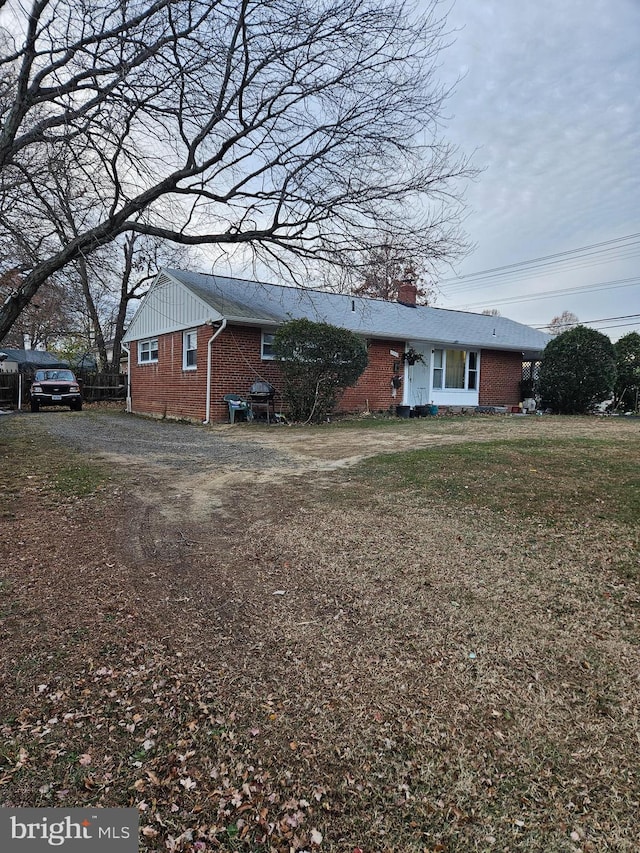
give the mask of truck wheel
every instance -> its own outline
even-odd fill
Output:
[[[34,413],[38,413],[39,411],[40,406],[39,401],[35,400],[31,400],[31,411]]]

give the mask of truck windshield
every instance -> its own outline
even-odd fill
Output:
[[[73,372],[69,370],[58,369],[56,370],[37,370],[35,376],[35,381],[65,381],[69,382],[76,381]]]

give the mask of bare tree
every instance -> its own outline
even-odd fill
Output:
[[[59,291],[65,298],[65,312],[68,318],[63,334],[72,336],[71,345],[85,352],[96,350],[100,369],[118,368],[125,323],[130,303],[143,295],[144,284],[152,278],[159,266],[177,265],[187,262],[189,249],[152,236],[128,232],[88,254],[81,254],[53,276]],[[62,245],[77,239],[92,221],[95,208],[101,203],[98,194],[82,180],[83,174],[78,161],[70,158],[67,151],[48,147],[43,160],[38,191],[41,202],[40,237],[55,234]],[[29,254],[30,247],[28,239],[22,247],[22,257]],[[113,355],[109,365],[107,342],[109,338]]]
[[[386,241],[379,247],[371,249],[367,254],[362,267],[359,271],[362,277],[352,288],[353,294],[375,297],[393,301],[398,299],[401,282],[409,280],[417,286],[416,302],[423,305],[434,305],[437,294],[436,288],[425,281],[426,275],[425,265],[415,258],[406,250],[394,243]]]
[[[59,282],[49,281],[40,290],[37,296],[20,315],[3,341],[4,346],[21,349],[47,347],[62,336],[67,335],[75,329],[75,318],[69,315],[67,294]],[[14,269],[0,276],[0,303],[20,286],[20,272]]]
[[[501,312],[498,309],[494,308],[486,308],[488,309],[483,309],[481,313],[484,315],[489,316],[497,317],[501,316]]]
[[[61,269],[126,233],[144,234],[188,245],[249,246],[257,259],[287,264],[287,259],[335,259],[379,244],[379,233],[405,237],[442,253],[459,250],[456,187],[471,170],[438,135],[438,122],[447,93],[438,83],[436,61],[447,33],[437,0],[432,0],[421,20],[393,0],[90,0],[34,0],[28,9],[21,0],[9,0],[3,5],[0,68],[0,243],[10,247],[5,268],[19,268],[23,276],[0,308],[0,341],[41,286]],[[47,225],[56,168],[50,168],[52,162],[73,162],[87,194],[86,216],[70,239]]]
[[[144,296],[148,285],[160,267],[181,266],[188,265],[189,251],[183,246],[170,245],[166,240],[130,231],[118,245],[120,268],[117,278],[117,290],[114,296],[114,308],[110,320],[110,327],[112,335],[112,356],[110,368],[118,372],[122,350],[122,342],[130,309]]]
[[[579,325],[579,318],[572,312],[565,310],[559,315],[553,318],[546,328],[551,335],[556,336],[564,332],[572,329]]]

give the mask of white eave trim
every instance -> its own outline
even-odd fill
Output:
[[[243,325],[258,326],[264,328],[270,327],[276,329],[283,324],[286,320],[279,321],[272,318],[254,318],[235,316],[228,314],[226,317],[227,322],[236,325]]]
[[[487,342],[481,343],[470,341],[430,338],[423,338],[416,336],[388,333],[359,331],[355,333],[362,337],[374,340],[402,340],[426,344],[432,347],[445,348],[458,348],[468,350],[496,350],[508,352],[519,352],[530,355],[526,360],[530,360],[533,353],[538,353],[538,357],[542,357],[543,349],[536,347],[525,346],[521,344],[498,342]]]

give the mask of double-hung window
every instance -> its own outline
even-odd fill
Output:
[[[183,370],[195,370],[197,367],[197,334],[196,330],[191,330],[183,332]]]
[[[264,332],[263,330],[261,340],[261,356],[262,360],[271,360],[275,359],[275,354],[273,349],[274,333]]]
[[[470,351],[467,355],[467,387],[471,390],[478,390],[478,353],[475,351]]]
[[[432,388],[438,390],[476,390],[478,385],[478,355],[476,351],[434,349],[433,354],[433,360]]]
[[[138,346],[138,363],[141,364],[157,362],[158,360],[158,338],[150,339],[139,341]]]

